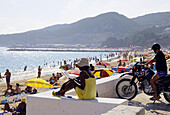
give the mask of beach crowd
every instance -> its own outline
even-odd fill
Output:
[[[95,76],[94,74],[95,70],[101,69],[105,70],[106,69],[113,71],[113,73],[117,73],[128,72],[126,68],[130,68],[131,69],[133,65],[132,66],[129,64],[136,62],[146,62],[147,64],[145,65],[149,66],[154,69],[155,67],[154,63],[150,64],[152,65],[147,65],[151,63],[148,63],[149,58],[151,61],[154,57],[154,53],[150,50],[148,49],[144,51],[137,51],[137,50],[121,52],[119,53],[111,53],[108,55],[104,54],[103,56],[101,55],[100,58],[94,57],[88,57],[79,59],[77,58],[72,62],[69,60],[57,61],[57,64],[60,65],[61,72],[53,73],[52,73],[48,75],[42,75],[43,69],[41,66],[38,66],[37,72],[37,76],[35,76],[35,78],[44,80],[54,87],[60,87],[60,90],[57,92],[53,92],[52,95],[57,97],[64,96],[66,92],[74,88],[78,97],[81,99],[94,99],[96,96],[96,78],[102,78],[102,74],[101,76]],[[6,84],[6,89],[3,83],[0,84],[5,88],[0,91],[2,91],[0,99],[1,105],[1,110],[4,112],[10,112],[14,114],[14,115],[18,113],[22,114],[26,114],[26,96],[31,94],[35,94],[39,92],[47,91],[48,90],[53,90],[49,88],[45,90],[42,90],[38,91],[38,88],[26,85],[25,84],[26,79],[14,81],[11,81],[11,77],[13,77],[9,69],[6,69],[6,71],[3,77],[2,76],[0,72],[0,78],[3,79],[5,78]],[[65,77],[62,71],[67,71],[65,72],[69,73],[75,70],[80,70],[79,75],[79,76],[74,79],[68,78],[63,80],[61,78]],[[162,50],[168,63],[168,72],[170,71],[169,69],[170,63],[169,58],[169,54],[170,52],[166,50]],[[16,98],[12,97],[15,95],[20,95],[21,98]],[[25,66],[23,71],[27,71],[27,66]],[[18,103],[18,106],[13,107],[15,103]],[[15,83],[15,88],[11,85]],[[86,85],[84,84],[91,84],[90,86]],[[116,70],[113,69],[115,66]],[[47,62],[43,64],[48,64]],[[60,78],[61,80],[63,82],[60,82]],[[83,93],[85,92],[85,89],[87,93]],[[104,56],[106,58],[102,58]],[[12,98],[12,101],[8,101],[11,100]],[[91,88],[91,90],[88,89]],[[55,67],[57,66],[52,66]]]

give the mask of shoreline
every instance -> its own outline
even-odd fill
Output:
[[[33,70],[33,71],[20,72],[16,73],[11,73],[11,80],[14,81],[25,79],[29,79],[34,78],[37,76],[38,71],[37,70]],[[64,71],[58,68],[60,67],[54,67],[52,68],[43,68],[41,74],[42,76],[49,75],[50,73],[50,76],[52,72],[53,73],[61,72]],[[0,82],[0,83],[5,82],[6,82],[4,77]]]
[[[117,50],[113,49],[115,50],[111,49],[103,49],[105,50],[101,49],[86,49],[88,48],[82,49],[83,48],[79,49],[69,48],[65,49],[64,48],[62,49],[58,49],[60,48],[56,49],[51,48],[53,49],[49,48],[19,48],[11,49],[11,48],[6,51],[37,51],[52,52],[127,52],[124,50]]]

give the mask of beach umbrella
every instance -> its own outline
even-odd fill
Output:
[[[121,60],[121,62],[127,62],[125,61],[129,61],[128,60],[124,58],[125,59],[121,59],[120,58],[117,62],[120,62],[120,61]]]
[[[44,80],[40,78],[35,78],[25,81],[25,83],[27,86],[36,87],[50,88],[53,88],[53,85],[52,85],[45,80]]]
[[[71,69],[72,68],[70,64],[64,64],[66,65],[62,65],[60,68],[60,69],[67,70]]]
[[[107,77],[112,74],[113,74],[113,71],[112,70],[104,69],[98,69],[93,72],[94,76],[96,76],[100,78]]]
[[[112,68],[112,70],[119,72],[123,72],[121,71],[125,72],[129,72],[131,69],[127,67],[119,66],[115,67]]]
[[[114,66],[116,67],[112,67],[112,70],[117,71],[118,70],[118,66]]]
[[[106,62],[101,62],[100,61],[101,65],[110,66],[110,64]],[[98,65],[99,65],[99,63],[95,64]]]
[[[70,72],[69,73],[69,74],[80,75],[80,70],[74,70]]]

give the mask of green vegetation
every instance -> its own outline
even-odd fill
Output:
[[[103,42],[101,46],[103,47],[112,48],[120,47],[125,46],[124,40],[122,39],[118,39],[115,37],[111,37],[109,38],[104,42]]]
[[[162,26],[160,27],[154,27],[145,29],[141,31],[138,31],[131,35],[127,37],[123,40],[118,40],[115,38],[108,38],[102,45],[102,46],[111,47],[124,47],[132,45],[135,46],[148,46],[148,47],[152,45],[152,44],[156,42],[161,44],[161,45],[165,47],[169,46],[170,42],[170,33],[168,33],[164,30],[167,28],[170,28],[170,25],[169,27],[167,26]]]

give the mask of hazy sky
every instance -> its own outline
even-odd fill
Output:
[[[100,14],[108,12],[117,12],[126,16],[129,18],[140,16],[145,14],[152,13],[170,11],[170,0],[0,0],[0,34],[14,33],[25,32],[25,31],[38,29],[57,24],[71,23],[87,17],[93,17]]]

